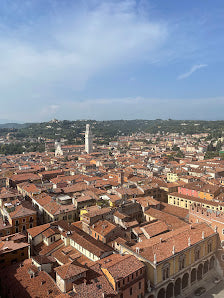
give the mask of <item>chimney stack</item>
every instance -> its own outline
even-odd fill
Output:
[[[172,253],[174,256],[175,252],[175,246],[173,245]]]
[[[188,246],[191,246],[191,240],[189,236],[188,241]]]
[[[156,258],[156,254],[154,254],[154,262],[153,262],[154,264],[155,266],[157,262]]]
[[[205,234],[203,230],[202,235],[202,239],[206,238],[205,237]]]

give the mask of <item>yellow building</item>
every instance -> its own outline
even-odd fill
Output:
[[[167,233],[142,241],[131,247],[129,247],[125,244],[117,244],[117,247],[121,253],[125,253],[132,254],[145,263],[147,267],[148,291],[150,292],[149,297],[152,298],[170,298],[174,296],[183,295],[190,292],[192,286],[202,279],[208,272],[214,268],[216,259],[214,254],[217,249],[217,233],[205,223],[198,223],[200,224],[189,225]]]
[[[170,172],[168,173],[167,174],[167,181],[170,182],[175,182],[179,180],[179,178],[177,174],[175,173]]]
[[[168,204],[176,206],[187,209],[190,209],[191,204],[194,203],[195,203],[205,208],[213,210],[222,211],[223,213],[224,209],[224,203],[220,202],[210,201],[212,200],[206,200],[182,194],[176,192],[168,195]]]
[[[80,218],[81,222],[83,219],[83,215],[89,212],[88,211],[88,210],[84,208],[80,210]]]

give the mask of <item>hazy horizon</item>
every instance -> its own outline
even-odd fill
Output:
[[[56,120],[61,122],[64,121],[71,121],[69,122],[78,121],[86,121],[84,122],[93,121],[101,122],[108,121],[154,121],[158,120],[165,121],[195,121],[193,122],[202,121],[208,121],[206,122],[215,121],[224,121],[224,119],[215,119],[217,120],[209,119],[168,119],[163,119],[159,118],[151,119],[138,118],[134,119],[100,119],[102,120],[94,119],[58,119],[54,118],[56,119],[51,119],[44,121],[33,121],[28,122],[14,121],[2,122],[1,118],[0,121],[0,125],[15,124],[21,124],[19,125],[26,124],[33,124],[48,123],[53,121],[51,120]]]

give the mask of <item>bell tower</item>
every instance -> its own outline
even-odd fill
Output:
[[[89,154],[93,152],[93,135],[89,124],[86,124],[85,139],[85,148],[86,154],[87,152]]]

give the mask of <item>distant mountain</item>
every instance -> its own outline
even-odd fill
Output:
[[[145,132],[154,134],[159,132],[162,133],[182,133],[186,134],[207,133],[214,138],[221,138],[224,134],[224,121],[182,120],[174,120],[170,119],[166,120],[159,119],[153,120],[143,120],[139,119],[133,120],[113,120],[107,121],[85,120],[77,120],[73,121],[65,120],[60,121],[55,119],[51,121],[39,123],[10,123],[0,124],[0,129],[3,129],[2,133],[5,134],[12,129],[15,129],[14,133],[14,137],[19,139],[30,138],[36,138],[40,137],[50,139],[58,139],[63,138],[68,140],[72,143],[76,142],[78,144],[84,142],[83,133],[86,127],[86,123],[89,123],[95,136],[101,141],[107,143],[113,139],[115,139],[119,136],[129,135],[133,133]]]

